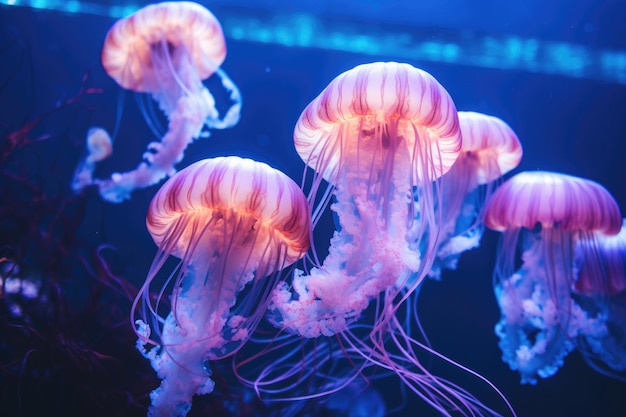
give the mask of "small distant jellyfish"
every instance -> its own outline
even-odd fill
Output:
[[[442,269],[456,269],[460,255],[464,252],[479,246],[484,230],[481,213],[485,202],[494,191],[499,179],[505,174],[519,165],[522,157],[522,147],[517,136],[507,123],[496,117],[480,113],[459,111],[458,115],[462,136],[462,144],[461,153],[449,172],[445,174],[442,187],[441,224],[439,228],[439,244],[435,261],[429,273],[430,278],[440,279]]]
[[[93,173],[97,162],[101,161],[107,158],[112,154],[113,148],[113,143],[112,139],[106,130],[101,127],[94,127],[88,130],[86,141],[86,148],[87,154],[83,158],[76,170],[72,187],[74,191],[79,191],[93,182]]]
[[[592,368],[608,376],[626,381],[626,219],[624,219],[621,230],[617,235],[611,236],[599,234],[596,240],[581,239],[579,243],[579,266],[574,288],[574,295],[584,310],[604,318],[605,327],[603,331],[587,332],[580,335],[577,341],[577,345],[584,358]]]
[[[513,369],[520,373],[522,383],[536,384],[538,377],[546,378],[555,374],[562,365],[565,357],[575,348],[575,341],[578,336],[586,334],[601,334],[604,330],[603,316],[582,308],[571,293],[577,278],[575,272],[577,243],[582,239],[596,243],[598,233],[613,235],[619,232],[621,225],[621,215],[616,202],[605,188],[592,181],[555,172],[530,171],[517,174],[500,186],[486,204],[484,218],[486,227],[503,233],[494,272],[494,287],[502,318],[495,327],[504,361]]]
[[[150,93],[169,120],[167,131],[159,142],[150,143],[142,161],[134,170],[122,173],[115,173],[108,179],[95,179],[92,183],[98,185],[102,199],[117,203],[129,198],[133,190],[156,184],[176,172],[175,165],[183,159],[185,149],[194,139],[207,134],[202,128],[221,129],[230,127],[238,123],[241,104],[240,92],[220,67],[226,56],[226,46],[221,26],[213,14],[201,5],[191,2],[165,2],[146,6],[128,17],[117,21],[108,32],[102,52],[102,64],[107,73],[123,88],[141,93]],[[222,117],[218,114],[214,99],[201,81],[216,73],[221,79],[223,86],[229,93],[232,104]],[[153,127],[157,122],[149,115],[146,120],[154,132],[159,130]],[[83,181],[74,179],[75,189],[79,189]]]
[[[307,200],[299,186],[284,174],[263,163],[232,156],[203,160],[183,169],[164,184],[151,201],[147,218],[147,228],[159,248],[146,280],[133,304],[133,317],[137,318],[138,349],[148,358],[162,380],[161,386],[151,393],[152,404],[149,414],[153,416],[184,416],[189,411],[193,394],[209,394],[214,388],[209,362],[231,356],[248,340],[266,310],[271,291],[280,277],[280,271],[304,256],[309,247],[310,217]],[[151,296],[151,287],[159,275],[166,281],[156,299],[161,300],[171,286],[171,309]],[[173,272],[162,272],[169,255],[181,259]]]
[[[97,127],[89,129],[86,142],[88,153],[86,160],[88,162],[97,162],[105,159],[112,154],[112,140],[105,128]]]

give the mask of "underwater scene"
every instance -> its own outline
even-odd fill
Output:
[[[541,416],[626,417],[626,1],[372,0],[231,0],[151,2],[138,0],[0,0],[0,416],[221,416],[226,417]]]

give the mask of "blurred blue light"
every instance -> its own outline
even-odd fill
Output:
[[[76,0],[0,0],[0,4],[15,6],[29,7],[39,9],[58,11],[64,12],[72,14],[77,13],[97,15],[118,18],[128,16],[143,6],[139,4],[122,6],[109,6],[102,4],[88,2],[84,2]]]
[[[343,22],[339,25],[332,26],[313,15],[297,13],[262,20],[255,17],[225,13],[219,16],[227,37],[236,40],[302,48],[311,48],[342,51],[399,60],[441,62],[487,68],[524,71],[573,77],[595,79],[626,84],[626,50],[594,50],[581,45],[513,36],[481,35],[463,32],[421,37],[414,33],[379,27],[365,28],[361,25]],[[54,10],[69,13],[85,13],[117,18],[127,16],[140,8],[140,5],[112,6],[75,0],[0,0],[0,4]]]

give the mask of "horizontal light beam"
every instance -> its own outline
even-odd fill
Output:
[[[323,49],[385,57],[398,60],[438,62],[504,70],[516,70],[581,78],[594,79],[626,84],[626,50],[593,50],[582,45],[513,36],[481,35],[469,32],[433,32],[418,34],[414,32],[394,30],[394,27],[363,30],[363,26],[355,23],[343,22],[334,24],[324,21],[313,15],[304,13],[269,17],[264,19],[226,11],[219,16],[226,36],[234,40],[279,45],[289,47]],[[75,0],[0,0],[0,4],[27,7],[71,13],[83,13],[118,18],[126,16],[139,9],[142,5],[109,6]]]

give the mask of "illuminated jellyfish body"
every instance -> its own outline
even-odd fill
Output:
[[[458,112],[459,122],[462,134],[462,146],[460,155],[448,173],[444,175],[442,188],[441,224],[439,228],[439,244],[435,261],[429,273],[430,278],[440,279],[442,269],[456,269],[460,255],[465,251],[478,247],[484,230],[481,217],[481,213],[484,203],[494,191],[498,179],[518,165],[522,157],[522,147],[514,131],[499,118],[475,112]]]
[[[557,372],[569,352],[574,349],[576,336],[584,335],[600,335],[605,332],[603,317],[584,310],[571,295],[576,278],[575,267],[577,242],[584,239],[590,244],[596,244],[598,233],[615,234],[620,230],[621,218],[616,202],[603,186],[588,180],[554,172],[534,171],[517,174],[498,188],[485,206],[484,221],[488,228],[502,232],[501,242],[494,273],[495,294],[501,311],[501,319],[495,327],[504,361],[521,375],[521,382],[535,384],[538,377],[547,378]],[[521,260],[516,257],[521,252]]]
[[[139,312],[137,323],[138,348],[148,358],[162,380],[161,386],[153,392],[150,414],[156,416],[185,415],[190,408],[192,395],[209,393],[213,390],[209,361],[232,355],[249,337],[267,308],[271,291],[279,278],[279,271],[302,257],[309,247],[310,215],[306,198],[299,187],[282,173],[262,163],[236,157],[221,157],[198,162],[180,171],[162,186],[151,202],[147,218],[147,227],[159,249],[145,282],[133,304],[133,318]],[[164,287],[157,294],[160,301],[171,285],[171,311],[151,296],[151,288],[170,254],[181,259],[172,274],[166,274]],[[152,349],[145,349],[145,345],[153,345]]]
[[[309,350],[296,342],[289,351],[289,337],[276,339],[269,353],[284,352],[254,379],[239,378],[261,392],[287,399],[301,386],[314,387],[309,395],[296,394],[298,399],[334,393],[373,367],[386,374],[394,373],[412,390],[443,415],[449,415],[452,409],[472,415],[479,414],[486,408],[467,392],[455,385],[433,375],[421,364],[415,352],[414,341],[394,314],[423,280],[431,266],[437,245],[437,221],[434,210],[438,203],[438,180],[452,166],[461,148],[457,111],[448,93],[430,74],[406,64],[391,62],[380,62],[358,66],[339,75],[305,108],[296,125],[294,133],[295,147],[305,163],[315,171],[309,199],[311,205],[319,204],[313,211],[313,224],[332,198],[331,208],[336,215],[339,225],[333,236],[327,257],[320,263],[315,253],[305,271],[296,270],[290,285],[281,283],[273,293],[269,319],[280,329],[313,341]],[[353,373],[338,379],[334,370],[341,366],[343,356]],[[322,178],[329,183],[328,189],[321,193]],[[253,356],[247,363],[253,366],[259,356]],[[373,312],[363,313],[372,301]],[[234,367],[238,370],[246,365],[243,361]],[[414,221],[416,211],[420,211],[419,219]]]
[[[220,67],[226,55],[226,48],[221,26],[213,14],[201,5],[191,2],[165,2],[146,6],[128,17],[117,21],[108,32],[102,52],[102,63],[107,73],[124,89],[151,94],[168,119],[168,130],[162,135],[154,112],[142,108],[147,122],[160,141],[150,143],[141,163],[132,171],[112,174],[109,179],[94,179],[92,183],[98,185],[101,197],[110,202],[120,202],[128,198],[133,190],[150,186],[175,173],[175,165],[182,160],[186,147],[196,138],[204,134],[203,128],[220,129],[232,126],[238,122],[241,103],[240,92]],[[201,81],[215,73],[221,78],[223,87],[229,92],[232,105],[221,119],[215,106],[215,100]],[[73,185],[76,192],[86,185],[83,181],[75,179]]]
[[[337,215],[340,228],[332,238],[329,253],[321,266],[317,260],[306,276],[301,270],[293,278],[291,291],[285,284],[275,290],[272,307],[277,323],[304,337],[330,336],[347,330],[350,323],[355,322],[371,301],[385,291],[394,291],[395,284],[412,273],[421,273],[422,279],[432,262],[435,221],[434,209],[436,195],[430,182],[447,171],[454,162],[460,149],[460,134],[457,114],[453,101],[445,90],[430,74],[406,64],[380,62],[358,66],[338,76],[304,110],[295,126],[294,139],[296,150],[307,165],[316,172],[309,201],[314,201],[323,178],[331,184],[314,213],[319,213],[328,204],[331,194],[335,201],[330,207]],[[422,254],[410,247],[409,229],[413,226],[418,229],[416,241],[429,241],[422,245],[426,249]],[[412,197],[414,192],[419,195],[420,223],[412,225],[413,214]],[[382,315],[379,320],[389,320]]]
[[[589,364],[595,369],[604,374],[626,381],[626,220],[624,220],[621,231],[616,236],[597,235],[597,241],[580,240],[579,244],[581,261],[574,287],[574,295],[583,309],[604,318],[606,331],[581,334],[577,341],[577,346]]]

